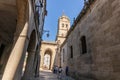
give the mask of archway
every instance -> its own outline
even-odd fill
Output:
[[[49,69],[50,65],[50,54],[45,54],[44,59],[44,68]]]
[[[44,55],[44,65],[43,63],[44,69],[46,69],[50,70],[51,68],[52,55],[52,51],[50,50],[46,50],[46,51]]]

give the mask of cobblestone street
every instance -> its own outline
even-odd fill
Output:
[[[40,73],[40,79],[38,80],[59,80],[57,77],[57,75],[52,73],[51,71],[45,70],[43,72],[43,69]],[[61,80],[75,80],[73,79],[72,78],[63,76]]]

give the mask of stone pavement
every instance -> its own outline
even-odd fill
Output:
[[[61,79],[63,80],[76,80],[70,77],[66,76]]]
[[[40,70],[40,80],[58,80],[57,77],[58,76],[54,74],[50,71],[46,70],[42,70],[41,72]]]
[[[59,80],[61,79],[58,79],[56,74],[54,74],[50,71],[46,70],[42,70],[41,72],[40,70],[40,78],[36,80]],[[75,80],[69,77],[63,76],[61,80],[73,80]]]

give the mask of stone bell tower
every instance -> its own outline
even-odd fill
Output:
[[[68,30],[69,32],[70,26],[70,21],[68,17],[63,14],[58,20],[58,27],[57,32],[56,41],[60,41],[60,43],[61,45],[64,41],[66,37]]]
[[[70,28],[70,21],[68,17],[63,14],[58,20],[58,26],[56,39],[57,47],[56,51],[55,64],[57,66],[61,66],[61,60],[60,47],[62,43],[63,43],[66,38],[68,32]]]

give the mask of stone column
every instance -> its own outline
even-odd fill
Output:
[[[25,57],[22,55],[25,55],[27,47],[26,49],[26,45],[28,45],[28,40],[27,33],[28,29],[28,25],[27,21],[24,27],[21,32],[22,33],[17,33],[16,31],[16,35],[15,35],[13,48],[11,52],[10,56],[6,65],[2,79],[3,80],[20,80],[21,78],[20,79],[21,76],[22,68],[18,66],[22,66],[24,61],[22,57]],[[17,77],[16,75],[15,77],[16,73],[18,74]],[[16,79],[13,78],[16,77]],[[19,71],[21,72],[17,72],[18,71]]]
[[[38,51],[37,56],[37,60],[36,58],[37,62],[36,60],[35,71],[35,77],[39,77],[39,73],[40,65],[40,56]]]
[[[28,55],[26,64],[24,74],[22,80],[32,80],[32,79],[34,76],[34,72],[33,65],[34,67],[33,62],[34,64],[35,51],[28,51]]]

